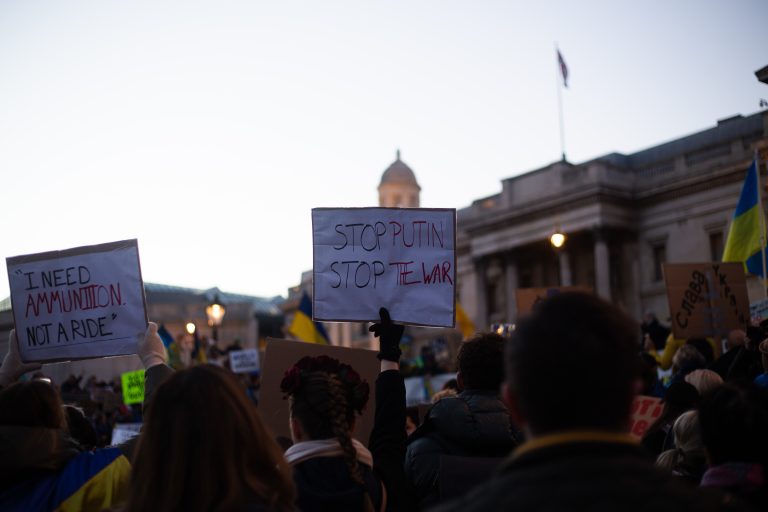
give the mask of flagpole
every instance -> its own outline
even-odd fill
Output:
[[[760,242],[762,257],[762,264],[763,274],[761,277],[761,286],[764,294],[764,298],[768,299],[768,289],[766,286],[766,279],[768,275],[766,264],[766,241],[765,237],[766,231],[766,223],[765,214],[762,201],[762,191],[760,187],[760,168],[759,151],[756,149],[754,153],[754,160],[756,168],[757,192],[761,223],[760,230]]]
[[[558,58],[557,63],[556,76],[556,80],[558,103],[560,138],[560,142],[562,161],[566,161],[565,149],[564,128],[562,100],[562,95],[561,90],[562,88],[560,74],[561,76],[560,57],[559,49],[556,43],[556,54]]]

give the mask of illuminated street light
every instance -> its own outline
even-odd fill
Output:
[[[196,327],[194,323],[190,322],[188,322],[185,327],[188,334],[192,335],[195,333],[196,329]]]
[[[222,323],[226,311],[224,307],[220,302],[218,294],[216,294],[211,304],[208,305],[206,309],[206,314],[208,318],[208,324],[212,329],[212,337],[214,341],[218,341],[217,334],[217,329]]]
[[[550,242],[552,246],[556,249],[561,248],[564,244],[566,240],[565,234],[561,233],[560,230],[556,230],[550,237]]]

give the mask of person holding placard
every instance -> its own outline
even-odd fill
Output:
[[[291,434],[295,444],[284,453],[288,462],[293,467],[298,496],[297,507],[304,512],[331,510],[362,511],[408,510],[402,465],[405,448],[405,390],[403,378],[399,372],[400,342],[404,326],[393,324],[386,309],[381,308],[381,322],[370,327],[375,336],[380,337],[380,373],[376,382],[376,409],[374,426],[369,443],[370,451],[352,436],[357,418],[368,403],[369,386],[352,367],[327,356],[305,357],[285,372],[281,385],[282,392],[289,398]]]
[[[40,363],[30,364],[22,363],[15,331],[10,332],[9,351],[0,368],[0,385],[4,386],[0,394],[0,510],[7,511],[47,510],[68,511],[98,511],[121,504],[128,497],[132,440],[121,446],[85,451],[72,438],[68,430],[62,400],[53,386],[46,381],[13,382],[24,373],[40,367]],[[164,372],[165,350],[154,323],[149,323],[145,335],[137,347],[137,352],[147,370],[147,388],[151,389]]]

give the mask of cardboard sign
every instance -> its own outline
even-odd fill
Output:
[[[230,368],[234,373],[249,373],[259,371],[259,354],[257,349],[244,349],[246,350],[234,351],[229,352]]]
[[[733,329],[746,329],[750,316],[750,311],[743,265],[739,263],[692,263],[688,264],[663,264],[663,271],[666,285],[673,331],[675,338],[706,337],[726,336]]]
[[[93,358],[136,353],[137,343],[143,336],[147,326],[143,286],[136,239],[112,243],[6,258],[15,326],[22,359],[26,361],[50,361]]]
[[[660,398],[640,395],[636,396],[632,406],[632,413],[630,427],[630,434],[638,439],[641,439],[650,425],[652,425],[661,414],[663,409],[663,405]]]
[[[316,208],[312,210],[314,255],[313,276],[313,319],[328,321],[379,321],[379,307],[386,307],[394,321],[399,323],[447,327],[455,326],[455,294],[456,272],[455,241],[456,209],[354,208]]]
[[[370,386],[370,397],[362,416],[357,416],[354,437],[367,446],[373,425],[375,406],[375,381],[381,367],[375,351],[334,346],[313,344],[281,339],[268,338],[263,362],[259,408],[260,415],[276,437],[284,437],[290,440],[288,400],[284,398],[280,385],[285,372],[304,356],[316,356],[327,355],[353,367]]]
[[[530,313],[536,304],[547,298],[562,292],[577,292],[592,293],[591,289],[587,287],[575,286],[570,286],[566,287],[532,288],[520,288],[515,291],[517,307],[517,314],[519,318]]]
[[[123,402],[127,405],[142,403],[144,398],[145,369],[124,373],[121,375]]]
[[[112,446],[120,444],[131,439],[139,434],[143,423],[117,423],[113,429],[112,433],[111,444]]]

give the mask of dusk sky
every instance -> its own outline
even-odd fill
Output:
[[[563,90],[566,154],[575,164],[613,151],[632,152],[714,126],[719,118],[758,112],[760,98],[768,99],[768,86],[757,81],[754,71],[768,64],[768,1],[517,2],[509,1],[216,1],[0,1],[0,163],[6,212],[0,254],[4,257],[137,237],[145,281],[266,296],[284,295],[312,265],[311,207],[377,206],[376,186],[398,147],[422,186],[421,206],[461,208],[501,190],[500,180],[550,164],[560,158],[557,100],[558,74],[555,45],[559,46],[569,69],[569,88]],[[0,278],[0,298],[8,296],[8,281]]]

